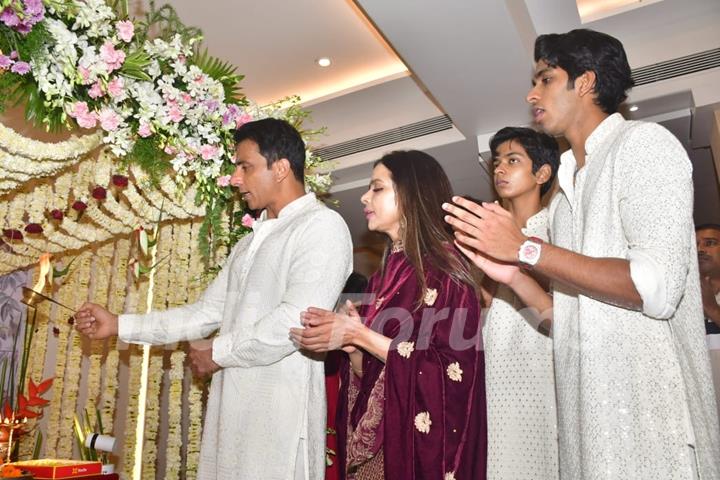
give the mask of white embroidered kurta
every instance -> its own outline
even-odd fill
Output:
[[[487,480],[558,480],[558,454],[556,404],[552,346],[552,340],[539,332],[521,314],[524,305],[506,285],[500,285],[493,299],[483,327],[483,337],[485,349],[488,432]],[[548,241],[548,212],[545,208],[528,220],[524,234]]]
[[[573,179],[576,163],[571,150],[563,154],[558,175],[561,187],[550,207],[552,243],[589,256],[629,259],[632,279],[643,300],[643,312],[624,309],[583,296],[562,285],[554,285],[554,341],[560,449],[560,477],[567,480],[678,479],[696,478],[692,474],[695,457],[701,480],[720,480],[720,434],[704,333],[693,219],[693,191],[691,165],[681,144],[666,129],[651,123],[626,121],[617,113],[606,118],[586,140],[586,162]]]
[[[204,424],[198,479],[206,480],[265,479],[324,479],[326,405],[323,362],[298,352],[289,338],[289,328],[300,326],[300,312],[311,306],[332,309],[351,270],[352,246],[347,226],[339,215],[319,202],[313,194],[307,194],[283,208],[276,219],[264,220],[265,212],[253,226],[253,231],[236,245],[222,270],[197,303],[147,315],[121,315],[120,320],[120,338],[128,342],[158,344],[204,338],[219,328],[213,344],[213,360],[223,368],[213,375]]]

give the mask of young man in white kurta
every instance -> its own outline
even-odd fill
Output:
[[[460,220],[452,223],[468,235],[459,239],[485,255],[475,257],[477,265],[507,282],[524,302],[542,312],[552,310],[560,449],[560,472],[562,480],[720,479],[720,432],[704,335],[693,222],[693,195],[691,165],[683,148],[669,132],[655,124],[625,121],[616,111],[632,81],[624,50],[619,40],[590,30],[578,30],[561,35],[542,35],[535,43],[536,70],[529,96],[536,122],[548,133],[565,136],[572,148],[562,156],[558,174],[561,190],[550,206],[551,244],[531,243],[508,219],[508,213],[493,205],[475,206],[460,202],[473,216],[450,209]],[[552,299],[528,276],[518,275],[517,267],[489,260],[485,256],[504,262],[521,262],[553,280]]]
[[[198,475],[198,479],[324,479],[325,414],[326,408],[323,361],[309,357],[296,349],[288,335],[289,328],[300,326],[300,312],[313,305],[332,310],[351,269],[351,243],[347,226],[339,215],[321,204],[311,192],[283,208],[277,219],[265,220],[263,216],[253,224],[253,232],[245,237],[235,246],[224,267],[198,302],[184,307],[142,315],[121,315],[119,321],[119,338],[126,342],[160,344],[204,338],[219,328],[219,333],[213,340],[213,360],[223,368],[213,375],[206,411]],[[296,465],[306,465],[306,472],[296,472]]]

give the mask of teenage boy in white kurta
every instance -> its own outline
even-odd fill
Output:
[[[351,242],[347,227],[341,217],[302,189],[304,146],[297,132],[284,122],[270,119],[249,123],[238,130],[237,169],[230,182],[238,188],[251,209],[265,208],[252,231],[234,247],[223,268],[199,301],[191,305],[146,315],[121,315],[118,319],[94,304],[84,304],[78,317],[78,329],[92,338],[101,338],[116,331],[122,340],[134,343],[162,344],[185,340],[203,339],[219,329],[218,334],[202,348],[192,347],[190,356],[194,372],[201,375],[213,373],[204,426],[198,478],[210,480],[259,479],[320,479],[324,478],[325,400],[323,363],[298,351],[288,337],[289,328],[300,326],[300,312],[317,305],[332,309],[351,270]],[[285,142],[296,146],[287,153],[273,150],[274,144]]]
[[[616,111],[632,82],[622,43],[611,37],[586,29],[562,35],[542,35],[535,43],[536,74],[528,97],[537,123],[548,133],[565,136],[572,148],[562,156],[558,176],[561,190],[551,203],[551,244],[534,242],[522,235],[499,206],[457,202],[475,215],[447,207],[458,217],[450,221],[462,233],[458,239],[486,256],[470,253],[478,266],[509,285],[526,304],[543,312],[552,311],[558,407],[561,479],[591,479],[720,479],[720,433],[704,336],[693,222],[693,196],[691,165],[681,144],[668,132],[656,124],[625,121]],[[547,296],[532,278],[519,272],[518,261],[553,280],[553,297]]]

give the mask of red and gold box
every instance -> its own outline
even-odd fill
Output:
[[[98,461],[83,461],[69,460],[47,459],[42,459],[38,460],[34,460],[15,462],[10,464],[20,469],[31,473],[35,479],[57,479],[80,478],[100,474],[102,469],[102,464]]]

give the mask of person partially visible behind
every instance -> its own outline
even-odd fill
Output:
[[[303,316],[304,329],[291,329],[294,340],[304,349],[320,352],[342,348],[347,353],[342,372],[342,390],[339,404],[338,437],[341,442],[338,459],[348,479],[367,480],[386,479],[481,480],[486,478],[486,421],[484,371],[479,304],[470,265],[453,246],[451,229],[443,222],[441,203],[452,198],[450,183],[442,168],[434,158],[418,150],[387,154],[375,164],[369,188],[361,199],[370,230],[386,234],[388,239],[385,257],[380,270],[371,278],[367,292],[375,297],[357,313],[349,303],[346,315],[312,307]]]
[[[720,411],[720,224],[704,224],[696,227],[696,239],[698,254],[698,260],[703,307],[705,316],[706,338],[708,346],[719,413]]]
[[[488,480],[554,480],[558,478],[557,420],[552,345],[546,326],[540,317],[522,311],[526,306],[507,285],[487,289],[488,294],[495,290],[484,322],[483,335],[485,349],[488,422]],[[490,141],[495,189],[504,206],[512,215],[515,223],[525,235],[548,241],[548,210],[542,207],[541,199],[552,187],[559,161],[558,143],[550,136],[528,128],[506,127],[496,133]]]

